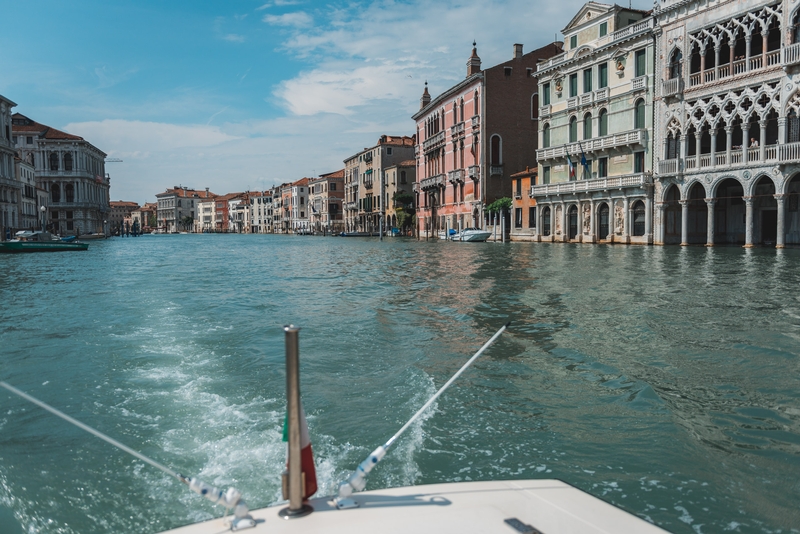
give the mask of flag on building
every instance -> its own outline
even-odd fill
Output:
[[[566,156],[568,164],[569,174],[569,178],[574,180],[575,176],[575,169],[571,159],[571,157],[566,148],[565,147]]]
[[[579,148],[581,152],[581,165],[583,166],[584,170],[584,178],[585,180],[588,175],[590,178],[591,174],[590,169],[589,169],[586,157],[581,145],[579,141]]]
[[[311,444],[305,414],[301,402],[300,409],[301,470],[305,476],[305,481],[303,495],[303,499],[307,499],[317,491],[317,483],[315,466]],[[288,412],[284,421],[283,434],[283,441],[288,444],[288,437],[289,433],[288,424]]]

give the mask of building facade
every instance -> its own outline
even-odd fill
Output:
[[[402,230],[408,230],[415,213],[415,204],[414,185],[416,181],[416,160],[409,159],[385,168],[384,200],[386,228],[396,233]]]
[[[131,223],[138,222],[140,229],[144,232],[150,232],[153,228],[157,226],[157,203],[145,203],[145,205],[131,213]]]
[[[252,193],[249,195],[250,203],[250,233],[272,233],[273,219],[273,205],[272,190]]]
[[[432,99],[426,86],[420,101],[420,111],[412,117],[416,122],[417,196],[417,216],[420,235],[434,235],[441,231],[466,227],[483,227],[486,215],[485,206],[500,198],[510,197],[512,193],[510,176],[530,165],[531,150],[536,148],[536,137],[539,107],[535,74],[538,62],[561,53],[561,43],[555,42],[524,55],[522,44],[514,44],[512,59],[483,70],[475,45],[467,62],[466,79]]]
[[[529,193],[537,206],[526,215],[537,217],[533,224],[535,239],[565,242],[581,242],[652,243],[653,163],[653,139],[652,133],[654,86],[655,20],[647,12],[588,1],[562,31],[565,39],[565,52],[539,64],[537,71],[540,101],[539,148],[536,152],[538,167],[537,178]]]
[[[704,244],[708,246],[724,244],[775,246],[800,245],[800,119],[800,18],[797,5],[790,1],[748,1],[721,3],[664,0],[656,3],[654,11],[659,25],[656,71],[659,77],[654,129],[657,165],[655,184],[655,242],[659,244]]]
[[[46,195],[44,195],[44,202],[39,204],[39,196],[37,192],[34,167],[32,163],[32,157],[27,161],[15,156],[15,176],[17,181],[20,185],[19,224],[21,229],[41,229],[42,223],[42,214],[39,210],[40,206],[46,206]]]
[[[12,137],[12,116],[11,109],[17,104],[0,95],[0,239],[10,238],[14,230],[21,226],[20,208],[22,197],[22,184],[17,178],[17,170],[15,164],[16,153]]]
[[[339,233],[344,231],[343,215],[344,183],[345,169],[325,174],[309,180],[309,199],[310,223],[313,231],[326,234],[331,233]]]
[[[139,203],[128,201],[109,201],[109,208],[110,206],[108,221],[111,234],[115,235],[119,235],[125,231],[124,223],[128,220],[128,224],[133,224],[132,213],[140,208]]]
[[[12,131],[16,140],[15,144],[21,158],[27,161],[32,156],[38,186],[50,193],[47,224],[52,231],[64,234],[97,233],[108,233],[109,194],[110,178],[104,167],[106,154],[81,137],[64,132],[36,122],[21,114],[15,113],[12,118]]]
[[[208,188],[203,191],[194,190],[183,186],[177,186],[157,195],[157,222],[159,231],[165,233],[177,233],[181,231],[189,231],[194,229],[197,216],[198,204],[205,200],[213,199],[216,195],[210,192]]]

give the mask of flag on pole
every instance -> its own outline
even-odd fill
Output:
[[[581,165],[583,166],[584,170],[584,178],[585,180],[587,176],[591,176],[586,157],[581,145],[579,141],[579,148],[581,152]]]
[[[305,481],[303,495],[303,499],[307,499],[317,492],[317,483],[315,466],[311,444],[305,414],[301,402],[300,410],[301,471],[304,475]],[[288,412],[284,420],[283,435],[282,440],[288,444],[288,437],[289,433],[288,426]]]
[[[575,176],[575,169],[573,164],[571,160],[571,157],[568,151],[565,146],[565,148],[566,156],[568,164],[569,174],[569,178],[574,180]]]

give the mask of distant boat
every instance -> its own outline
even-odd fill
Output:
[[[54,238],[49,232],[35,231],[37,232],[19,232],[17,235],[18,239],[10,241],[0,242],[0,253],[20,253],[43,252],[76,251],[88,249],[88,243],[72,242],[65,242],[58,238]]]
[[[93,233],[89,234],[86,234],[79,236],[80,241],[81,240],[88,240],[105,239],[108,237],[103,233]]]
[[[377,237],[379,234],[376,232],[343,232],[339,234],[339,235],[343,237]]]

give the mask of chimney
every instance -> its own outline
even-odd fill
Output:
[[[476,43],[477,42],[473,41],[473,46],[472,53],[467,63],[467,77],[479,73],[481,69],[481,60],[477,54]]]
[[[518,59],[522,57],[523,53],[523,45],[521,44],[514,44],[514,59]]]
[[[423,94],[420,100],[420,110],[424,109],[431,101],[431,97],[428,91],[427,82],[426,80]]]

